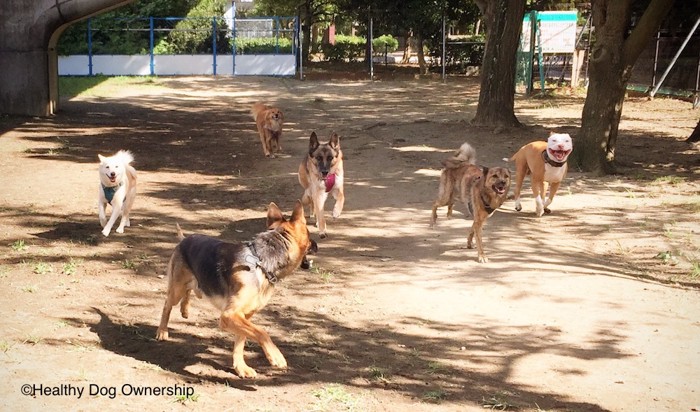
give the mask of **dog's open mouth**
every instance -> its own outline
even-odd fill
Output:
[[[492,186],[493,191],[497,193],[499,195],[503,195],[506,191],[506,186],[502,183],[497,183]]]
[[[559,162],[562,162],[566,160],[568,156],[571,152],[571,150],[558,150],[548,149],[548,154],[549,152],[550,157]]]
[[[116,175],[107,175],[108,178],[111,183],[115,183],[116,181]]]

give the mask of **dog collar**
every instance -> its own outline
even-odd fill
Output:
[[[111,204],[112,201],[116,192],[123,184],[123,182],[115,186],[106,186],[102,185],[102,189],[105,197],[108,203]]]
[[[257,254],[257,252],[253,242],[249,241],[244,243],[250,250],[251,254],[246,256],[244,260],[251,266],[256,268],[260,268],[263,273],[269,282],[274,285],[279,280],[275,274],[267,271],[260,263],[261,261]]]
[[[481,197],[482,202],[484,206],[485,210],[489,215],[493,213],[496,209],[491,207],[489,202],[483,198],[483,194]]]
[[[560,167],[564,166],[567,162],[557,162],[553,160],[548,156],[546,148],[542,153],[542,157],[545,162],[551,166],[556,167]]]
[[[333,188],[335,184],[335,180],[336,176],[335,174],[328,174],[325,179],[324,178],[326,192],[330,192]]]

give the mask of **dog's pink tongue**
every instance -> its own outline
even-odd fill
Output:
[[[326,192],[330,192],[334,186],[335,182],[335,174],[330,174],[326,176],[325,180]]]

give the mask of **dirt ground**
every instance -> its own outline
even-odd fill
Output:
[[[524,143],[543,138],[553,129],[576,135],[584,98],[562,94],[540,99],[517,98],[516,115],[528,127],[500,132],[470,126],[478,100],[477,79],[367,81],[326,79],[300,81],[282,78],[159,78],[134,87],[97,87],[85,96],[63,101],[60,114],[50,119],[0,118],[0,296],[4,310],[0,325],[0,409],[7,410],[428,411],[516,410],[533,411],[695,411],[700,409],[700,288],[700,152],[684,141],[695,125],[700,112],[681,100],[630,98],[625,105],[617,154],[621,173],[601,179],[572,169],[552,206],[553,213],[537,219],[527,182],[522,212],[514,212],[512,199],[488,221],[484,234],[489,264],[476,263],[476,252],[465,248],[468,226],[461,204],[450,221],[441,209],[436,229],[428,228],[431,203],[437,193],[440,161],[466,140],[476,148],[480,164],[499,165]],[[342,217],[329,221],[329,237],[323,240],[309,227],[320,248],[311,271],[300,270],[280,284],[270,304],[253,319],[268,330],[291,366],[286,372],[270,368],[258,344],[248,346],[245,358],[259,373],[257,380],[240,380],[231,370],[231,338],[218,329],[217,314],[205,301],[195,301],[188,320],[173,311],[169,342],[153,340],[164,299],[166,261],[176,243],[175,226],[232,241],[245,240],[264,229],[266,205],[273,200],[288,212],[302,192],[295,175],[313,129],[323,137],[338,131],[346,160],[346,205]],[[138,197],[126,233],[102,237],[96,211],[97,156],[121,149],[133,150],[139,175]],[[276,159],[264,159],[249,109],[255,100],[276,104],[285,110],[284,154]]]

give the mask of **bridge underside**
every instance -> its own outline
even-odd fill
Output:
[[[58,72],[56,46],[61,33],[72,23],[132,2],[134,0],[45,0],[37,1],[15,0],[4,0],[0,13],[0,68],[2,72],[0,83],[0,114],[39,116],[49,116],[57,110],[58,100]]]

